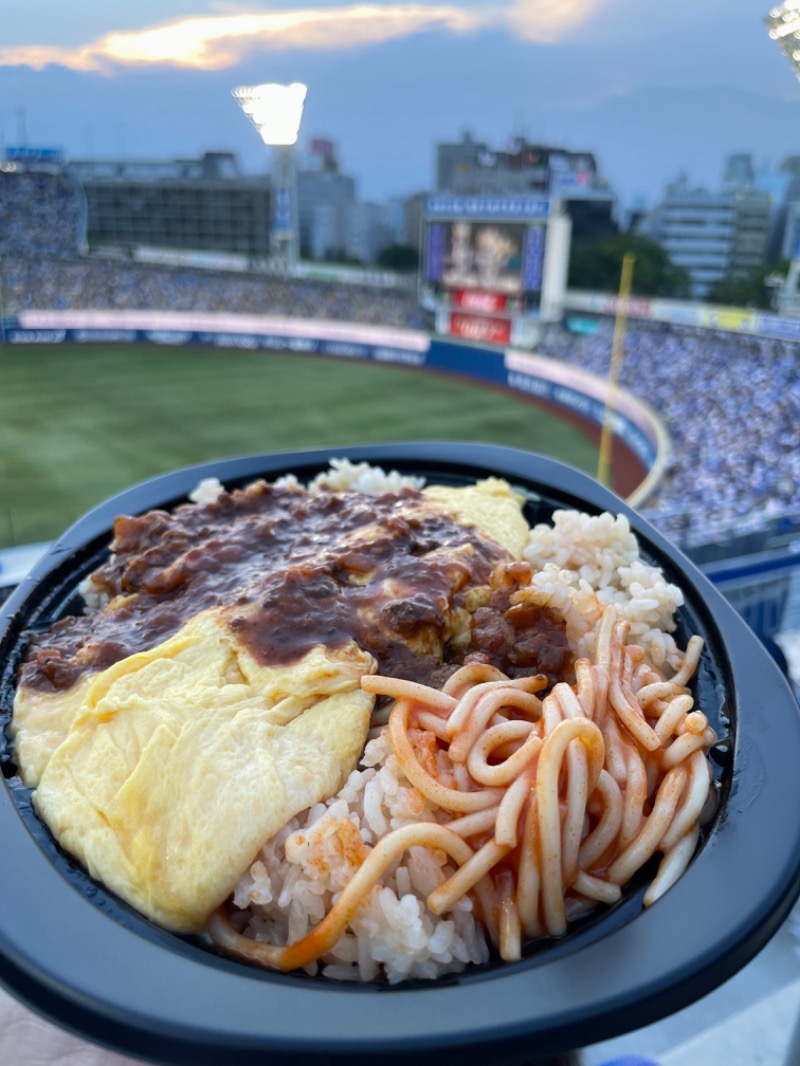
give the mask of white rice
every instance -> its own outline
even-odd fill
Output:
[[[425,478],[401,474],[395,470],[388,471],[364,462],[353,464],[348,458],[332,458],[328,469],[317,475],[308,485],[310,491],[325,489],[337,491],[358,491],[368,493],[393,492],[405,488],[423,488]],[[225,490],[223,484],[215,477],[202,479],[189,496],[190,501],[200,504],[214,503]],[[278,478],[272,483],[279,488],[302,488],[295,474],[288,473]]]
[[[309,482],[308,488],[312,493],[323,489],[335,491],[356,491],[375,494],[386,492],[397,492],[404,488],[421,489],[425,483],[425,478],[408,475],[402,475],[396,470],[386,471],[382,468],[363,462],[354,465],[348,458],[332,458],[328,469],[322,472]],[[274,485],[280,488],[302,488],[301,484],[294,474],[286,474],[275,480]]]
[[[532,585],[543,594],[543,600],[566,617],[568,637],[577,656],[588,656],[592,652],[594,627],[604,606],[614,604],[619,616],[630,624],[629,642],[637,643],[645,649],[654,665],[679,668],[681,655],[670,635],[675,628],[674,613],[683,602],[682,590],[667,582],[660,567],[649,565],[640,559],[638,543],[625,516],[606,513],[594,517],[577,511],[560,510],[554,512],[552,524],[539,524],[532,529],[524,556],[534,569]]]
[[[92,579],[92,575],[88,575],[78,586],[78,590],[84,602],[84,609],[85,613],[101,609],[109,602],[110,598],[107,593],[96,584]]]
[[[329,470],[317,475],[308,487],[313,491],[318,488],[324,488],[340,491],[352,490],[370,493],[395,492],[403,488],[422,488],[426,482],[424,478],[401,474],[395,470],[387,472],[381,468],[373,466],[365,462],[354,464],[345,458],[335,458],[331,460]]]
[[[193,503],[203,505],[214,503],[225,490],[223,485],[216,476],[202,479],[188,497]]]
[[[236,889],[234,903],[245,912],[232,920],[246,935],[270,944],[284,944],[299,939],[324,917],[358,867],[359,857],[347,838],[355,831],[365,845],[374,845],[382,835],[403,825],[436,820],[430,804],[404,778],[384,734],[367,744],[360,768],[352,772],[340,794],[296,817],[266,845]],[[465,897],[443,918],[429,912],[424,902],[429,893],[455,871],[444,854],[418,847],[409,849],[374,888],[342,938],[318,965],[309,966],[307,971],[340,980],[366,981],[383,974],[390,983],[416,978],[429,979],[487,961],[490,953],[482,925],[474,916],[471,901]]]

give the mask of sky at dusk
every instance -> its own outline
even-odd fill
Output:
[[[169,159],[231,149],[249,174],[266,170],[271,158],[231,96],[233,87],[267,81],[303,81],[309,88],[299,147],[301,152],[311,137],[331,137],[338,145],[342,168],[356,177],[361,198],[385,199],[433,187],[435,142],[459,140],[464,130],[500,149],[517,133],[537,141],[592,151],[626,207],[639,197],[652,204],[668,181],[685,172],[695,184],[717,188],[726,154],[750,150],[758,165],[771,166],[800,151],[800,84],[764,26],[765,0],[401,0],[348,4],[335,0],[308,5],[296,0],[233,3],[203,0],[68,0],[0,0],[0,144],[61,147],[69,158]]]

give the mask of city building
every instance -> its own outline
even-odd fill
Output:
[[[167,249],[198,250],[241,254],[253,259],[265,259],[270,253],[270,185],[267,176],[243,176],[234,154],[225,152],[207,152],[201,158],[169,161],[71,161],[68,168],[81,184],[86,196],[88,216],[88,240],[90,248],[110,246],[132,249],[143,246]]]
[[[381,204],[370,202],[359,202],[351,205],[347,211],[347,229],[345,249],[348,257],[365,264],[372,264],[376,262],[381,252],[392,244],[400,243],[402,230],[394,213],[392,204]]]
[[[467,131],[460,142],[436,144],[436,192],[460,196],[510,196],[547,197],[560,200],[571,221],[573,240],[590,240],[619,230],[616,197],[607,181],[600,175],[594,154],[589,151],[577,151],[530,142],[520,137],[514,138],[507,149],[497,150],[478,140]]]
[[[735,193],[734,212],[734,220],[728,264],[728,273],[734,275],[747,274],[767,262],[767,250],[773,214],[773,197],[767,190],[753,189]]]
[[[782,233],[782,240],[780,248],[780,258],[792,260],[797,257],[800,252],[800,200],[792,200],[786,203],[784,211],[784,223]]]
[[[390,201],[385,204],[358,201],[355,178],[341,172],[335,143],[327,138],[314,138],[310,141],[307,164],[297,173],[298,208],[301,254],[310,259],[349,259],[372,265],[384,249],[394,243],[405,243],[404,204],[400,201]]]
[[[756,171],[751,153],[740,152],[729,155],[726,159],[723,174],[723,187],[727,189],[741,189],[753,187],[756,181]]]
[[[798,213],[800,213],[800,156],[787,156],[775,171],[759,176],[759,188],[768,188],[773,194],[775,206],[775,213],[768,251],[768,261],[772,262],[780,258],[792,259],[798,250]]]
[[[693,298],[706,298],[713,283],[730,274],[744,274],[765,262],[773,210],[773,198],[769,192],[747,187],[739,187],[715,192],[691,187],[684,176],[668,186],[663,199],[640,225],[640,232],[662,245],[675,265],[684,267],[691,276]]]
[[[243,176],[233,153],[207,152],[199,159],[164,161],[72,161],[68,170],[85,191],[88,219],[89,248],[106,247],[237,254],[255,265],[266,263],[271,255],[271,188],[269,176]],[[386,246],[405,242],[404,207],[399,201],[383,205],[358,202],[355,178],[340,171],[333,141],[313,138],[303,167],[296,171],[297,224],[301,257],[319,260],[355,259],[370,265]]]
[[[423,223],[425,207],[429,194],[425,192],[417,192],[408,197],[404,203],[404,223],[402,243],[407,245],[420,253],[422,249],[423,235]]]
[[[356,203],[356,185],[353,177],[339,173],[338,170],[314,169],[297,171],[297,184],[298,212],[301,257],[319,259],[344,256],[347,243],[348,210]]]
[[[722,189],[729,192],[739,192],[756,190],[771,197],[771,211],[769,233],[764,261],[773,262],[784,255],[784,248],[787,242],[787,226],[791,225],[790,201],[800,199],[800,174],[798,157],[788,157],[777,170],[764,166],[756,167],[751,153],[740,152],[728,156],[724,163]]]

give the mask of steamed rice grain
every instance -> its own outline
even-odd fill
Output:
[[[315,477],[308,486],[312,491],[322,488],[337,491],[357,491],[370,493],[397,492],[404,488],[421,489],[425,483],[425,478],[402,474],[395,470],[387,472],[380,467],[373,466],[365,462],[354,464],[347,458],[335,458],[331,460],[329,469]]]
[[[373,846],[387,831],[436,817],[429,803],[403,778],[385,735],[366,746],[361,767],[351,773],[341,793],[294,819],[266,845],[236,889],[234,905],[241,910],[234,923],[246,935],[270,944],[284,944],[301,938],[326,915],[359,865],[360,846]],[[391,984],[410,979],[429,979],[489,960],[489,947],[481,924],[474,915],[471,900],[463,899],[443,918],[429,913],[424,899],[454,871],[443,855],[415,846],[390,870],[359,910],[348,931],[320,961],[306,970],[340,980],[370,981],[382,973]]]
[[[654,665],[678,668],[682,656],[671,635],[675,627],[674,613],[683,603],[683,594],[678,587],[667,582],[660,567],[649,565],[640,558],[638,543],[625,516],[606,513],[595,516],[576,511],[556,510],[551,524],[538,524],[532,529],[524,556],[534,569],[533,587],[541,591],[546,603],[566,617],[568,637],[578,656],[590,655],[594,628],[603,607],[614,605],[620,618],[630,623],[629,642],[643,646]]]

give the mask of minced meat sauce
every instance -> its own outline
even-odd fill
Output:
[[[92,575],[92,586],[112,601],[105,607],[59,621],[44,634],[35,636],[20,678],[25,687],[66,691],[87,671],[99,671],[132,654],[152,648],[178,631],[193,615],[209,607],[226,606],[230,625],[257,661],[265,665],[290,665],[318,643],[334,649],[352,640],[375,656],[382,673],[425,681],[469,658],[490,662],[512,675],[542,672],[558,678],[569,660],[563,622],[546,610],[508,605],[515,567],[505,550],[492,540],[436,511],[422,493],[411,489],[377,495],[330,491],[308,492],[258,481],[244,490],[222,494],[214,503],[178,506],[171,514],[157,509],[138,517],[119,517],[114,524],[113,557]],[[512,575],[475,612],[471,639],[454,648],[447,645],[448,625],[468,590],[488,585],[496,568],[505,566]]]

